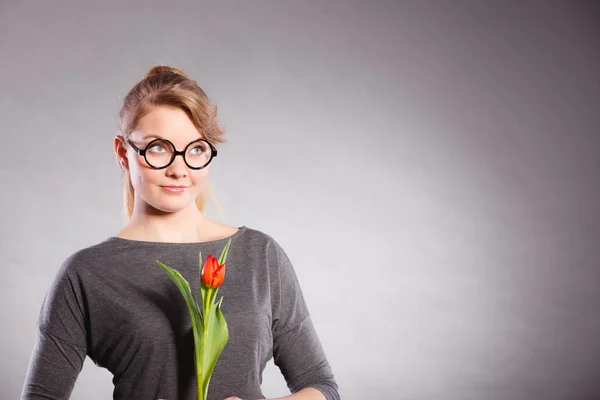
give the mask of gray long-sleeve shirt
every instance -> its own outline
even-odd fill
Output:
[[[64,262],[44,300],[38,323],[38,334],[22,393],[21,400],[48,399],[68,399],[87,354],[98,366],[107,368],[114,376],[114,400],[148,399],[189,400],[196,398],[196,382],[193,355],[194,344],[190,317],[185,301],[174,283],[158,264],[158,260],[179,271],[190,284],[199,302],[199,251],[204,262],[208,254],[219,257],[228,238],[198,243],[169,243],[140,241],[111,237],[100,243],[76,252]],[[217,297],[224,297],[221,308],[228,324],[229,339],[216,364],[209,386],[208,400],[221,400],[229,396],[251,399],[264,398],[260,388],[264,367],[272,356],[292,392],[308,387],[319,389],[329,400],[339,399],[336,381],[315,330],[292,264],[281,246],[270,236],[260,231],[243,226],[233,236],[227,259],[225,278]]]

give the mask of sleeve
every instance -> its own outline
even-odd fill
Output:
[[[271,270],[275,278],[271,280],[272,300],[272,312],[273,354],[274,362],[280,369],[286,381],[288,388],[294,393],[304,388],[311,387],[321,391],[327,400],[339,400],[338,386],[315,329],[296,274],[286,253],[277,242],[272,241],[272,245],[269,264],[275,263]]]
[[[38,321],[37,337],[30,360],[28,369],[21,396],[21,400],[68,400],[77,378],[82,368],[87,353],[85,316],[81,289],[79,281],[71,277],[69,270],[72,258],[69,258],[62,266],[44,299]]]

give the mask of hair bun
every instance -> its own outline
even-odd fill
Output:
[[[177,68],[172,67],[165,65],[158,65],[153,67],[146,73],[146,74],[144,78],[145,79],[151,76],[158,75],[164,73],[172,73],[188,78],[187,74],[183,71]]]

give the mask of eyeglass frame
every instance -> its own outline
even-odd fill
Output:
[[[212,143],[209,142],[205,139],[198,139],[189,143],[184,149],[183,151],[178,151],[173,143],[167,139],[163,138],[157,138],[149,142],[144,149],[140,149],[134,144],[133,144],[129,138],[125,138],[126,142],[135,150],[138,155],[143,156],[147,164],[152,168],[157,170],[164,169],[170,166],[174,162],[176,155],[181,155],[186,165],[190,168],[194,170],[198,170],[202,169],[206,167],[211,163],[213,158],[217,156],[217,150]],[[169,143],[173,149],[173,154],[170,161],[165,166],[161,167],[156,167],[149,163],[146,157],[146,152],[150,145],[157,141],[161,141]],[[185,154],[191,145],[200,141],[204,142],[208,144],[211,150],[211,155],[208,161],[204,166],[200,167],[194,167],[190,166],[186,159]]]

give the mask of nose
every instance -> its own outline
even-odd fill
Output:
[[[166,175],[174,178],[185,177],[188,175],[188,168],[184,160],[182,155],[176,155],[172,163],[166,168]]]

